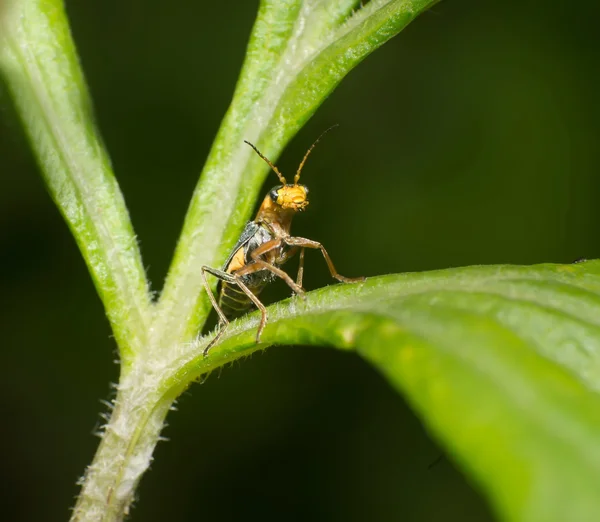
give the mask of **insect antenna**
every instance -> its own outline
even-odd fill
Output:
[[[302,169],[307,159],[307,158],[321,138],[331,130],[339,126],[339,124],[335,124],[324,131],[315,141],[308,150],[302,160],[298,168],[294,178],[294,185],[297,185],[299,180]]]
[[[283,185],[287,184],[285,177],[281,174],[277,167],[257,149],[257,147],[248,141],[244,140],[245,143],[252,147],[254,151],[258,154],[259,157],[265,161],[276,174]]]

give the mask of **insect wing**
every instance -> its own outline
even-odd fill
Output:
[[[254,235],[255,235],[261,226],[253,221],[249,221],[246,225],[239,238],[223,266],[222,270],[226,272],[233,258],[241,247],[247,244]]]

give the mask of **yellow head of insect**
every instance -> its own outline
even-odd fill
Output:
[[[308,157],[316,145],[323,136],[337,125],[334,125],[321,134],[308,150],[302,160],[294,177],[294,184],[287,183],[286,179],[274,164],[257,149],[255,145],[245,140],[245,143],[252,147],[257,154],[262,159],[268,164],[278,177],[282,184],[272,189],[269,194],[271,202],[282,210],[288,210],[299,211],[304,210],[308,203],[307,194],[308,196],[308,188],[304,185],[299,184],[300,175],[304,165]],[[270,208],[269,198],[265,198],[265,202]]]
[[[308,205],[308,189],[305,185],[295,184],[285,184],[273,188],[269,193],[271,200],[277,205],[285,210],[303,211]]]

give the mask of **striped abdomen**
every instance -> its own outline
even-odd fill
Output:
[[[219,299],[219,304],[228,319],[232,319],[245,314],[253,305],[252,301],[240,287],[234,284],[222,281]],[[265,270],[261,270],[256,272],[242,276],[240,279],[244,284],[257,298],[266,285],[277,278],[269,271]]]
[[[253,304],[249,297],[236,285],[223,282],[219,299],[219,305],[228,319],[233,319],[245,314],[253,305]],[[264,284],[254,288],[250,288],[254,295],[258,296],[264,287]]]

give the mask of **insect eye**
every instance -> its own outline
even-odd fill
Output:
[[[278,198],[278,191],[277,189],[273,189],[272,191],[271,189],[270,195],[271,199],[276,202]]]

